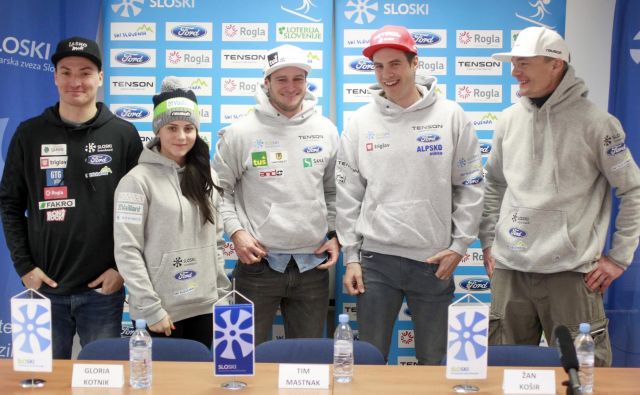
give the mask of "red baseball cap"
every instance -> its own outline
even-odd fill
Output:
[[[401,26],[386,25],[374,32],[369,41],[369,46],[363,50],[363,55],[372,60],[374,53],[380,49],[385,48],[393,48],[412,53],[417,55],[417,49],[415,41],[409,31],[405,27]]]

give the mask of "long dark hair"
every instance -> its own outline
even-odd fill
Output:
[[[214,183],[211,175],[209,146],[198,134],[195,143],[191,150],[187,154],[185,168],[181,183],[182,194],[189,200],[197,204],[200,210],[203,214],[203,224],[208,221],[214,225],[214,213],[215,207],[212,206],[211,197],[215,190],[222,195],[222,189]]]

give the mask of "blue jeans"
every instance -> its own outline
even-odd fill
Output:
[[[73,338],[77,330],[81,347],[94,340],[105,338],[120,337],[123,308],[125,293],[124,288],[107,296],[93,290],[89,290],[69,295],[58,295],[42,292],[41,293],[51,300],[52,316],[52,342],[54,359],[70,359],[72,354]]]
[[[329,292],[329,274],[327,270],[316,268],[300,273],[293,258],[289,263],[284,273],[280,273],[270,268],[267,261],[263,259],[260,263],[252,264],[243,264],[239,260],[234,270],[236,289],[254,303],[255,345],[268,341],[276,311],[280,307],[284,323],[285,338],[322,338],[328,310]]]
[[[452,300],[455,288],[453,280],[441,280],[434,276],[439,265],[433,265],[400,257],[365,251],[361,251],[361,262],[365,292],[357,296],[357,307],[359,338],[376,346],[387,359],[391,340],[393,327],[403,302],[403,298],[406,297],[414,328],[416,357],[419,364],[432,365],[439,365],[446,352],[447,325],[448,307]]]

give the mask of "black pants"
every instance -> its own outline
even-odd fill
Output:
[[[175,328],[169,337],[174,338],[181,338],[194,340],[202,343],[210,349],[212,348],[213,332],[213,313],[191,317],[174,323]],[[149,331],[152,337],[168,337],[163,333],[157,333]]]

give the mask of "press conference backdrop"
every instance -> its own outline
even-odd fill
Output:
[[[285,43],[292,43],[305,49],[315,69],[310,76],[309,89],[320,97],[320,109],[326,116],[335,91],[336,120],[339,130],[353,111],[366,102],[367,86],[375,80],[361,51],[372,31],[385,24],[402,24],[412,30],[419,44],[420,71],[437,76],[441,95],[460,103],[475,123],[485,159],[491,145],[494,124],[503,109],[517,98],[509,66],[495,64],[489,57],[492,52],[508,49],[519,30],[530,25],[547,25],[564,34],[565,0],[489,0],[482,2],[471,0],[337,0],[282,0],[275,2],[248,0],[238,4],[208,0],[102,0],[102,19],[98,18],[99,2],[28,0],[0,5],[0,76],[2,95],[0,110],[0,127],[3,159],[12,134],[20,120],[37,114],[57,99],[48,58],[58,39],[75,34],[95,37],[98,21],[104,26],[105,102],[120,116],[135,123],[145,143],[151,138],[151,98],[165,75],[182,76],[200,98],[203,135],[214,147],[217,129],[244,116],[254,102],[253,96],[261,81],[261,63],[268,48]],[[10,321],[8,297],[21,289],[2,239],[0,245],[0,268],[8,275],[0,277],[0,358],[11,355]],[[490,300],[490,285],[482,267],[482,257],[478,243],[474,243],[455,275],[457,298],[466,289],[485,302]],[[410,314],[405,305],[398,318],[389,363],[415,364]],[[620,320],[637,319],[638,292],[629,293],[629,285],[621,285],[625,292],[616,298]],[[340,285],[344,268],[340,264],[337,271],[336,312],[348,312],[356,323],[355,299],[345,294]],[[629,354],[637,358],[639,346],[629,333],[619,333],[626,357],[617,364],[632,364]],[[231,270],[236,258],[232,245],[226,244],[227,269]],[[634,48],[633,39],[627,39],[619,52],[624,55]],[[284,336],[279,316],[274,324],[274,337]],[[330,84],[332,56],[335,60],[336,85]],[[34,59],[40,64],[40,75],[27,68]],[[636,63],[624,73],[638,72]],[[21,40],[31,49],[18,50]],[[636,141],[632,147],[637,153],[640,144]],[[630,287],[639,282],[636,274]],[[332,52],[332,34],[336,35]],[[614,332],[614,350],[617,339]]]

